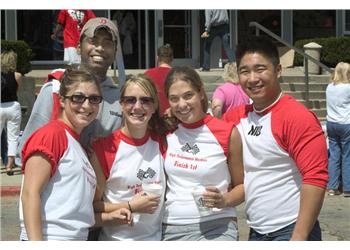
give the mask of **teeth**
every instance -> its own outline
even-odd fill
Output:
[[[93,60],[98,61],[103,61],[103,57],[99,56],[93,56],[93,58],[92,56]]]

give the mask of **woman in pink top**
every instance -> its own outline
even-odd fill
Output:
[[[211,106],[212,112],[214,117],[220,118],[226,112],[233,107],[238,106],[244,104],[244,105],[249,103],[249,98],[244,92],[238,82],[237,72],[237,68],[235,63],[229,63],[225,65],[223,77],[225,84],[221,85],[214,91],[212,99]]]

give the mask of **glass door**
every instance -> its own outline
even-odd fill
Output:
[[[189,65],[194,67],[198,67],[199,63],[199,48],[198,11],[184,10],[157,10],[155,14],[155,34],[156,48],[164,44],[169,44],[172,46],[174,53],[174,58],[173,65]]]

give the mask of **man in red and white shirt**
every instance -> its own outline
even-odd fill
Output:
[[[291,97],[282,93],[278,80],[281,70],[277,48],[271,41],[263,37],[255,37],[238,46],[236,54],[239,78],[241,86],[248,96],[253,100],[253,104],[238,107],[224,114],[223,119],[235,123],[241,136],[243,145],[244,181],[247,220],[250,230],[249,240],[321,240],[321,231],[317,220],[323,201],[328,178],[327,167],[327,151],[326,142],[320,124],[315,115]]]
[[[66,61],[70,64],[79,64],[81,60],[77,52],[76,48],[78,44],[80,36],[80,32],[87,21],[91,19],[96,17],[93,11],[89,10],[77,10],[70,9],[66,10],[60,10],[57,20],[57,25],[55,30],[51,37],[54,41],[56,39],[56,35],[59,31],[63,29],[64,47],[64,61]]]

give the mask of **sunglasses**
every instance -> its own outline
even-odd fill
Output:
[[[121,102],[126,104],[129,105],[135,105],[138,99],[141,104],[142,105],[149,106],[154,103],[154,99],[151,97],[142,97],[138,98],[134,96],[125,96],[121,97]]]
[[[76,94],[78,95],[65,96],[63,97],[69,99],[71,102],[76,103],[82,104],[83,103],[88,99],[90,104],[97,104],[101,103],[103,99],[102,96],[93,95],[91,96],[87,96]]]

